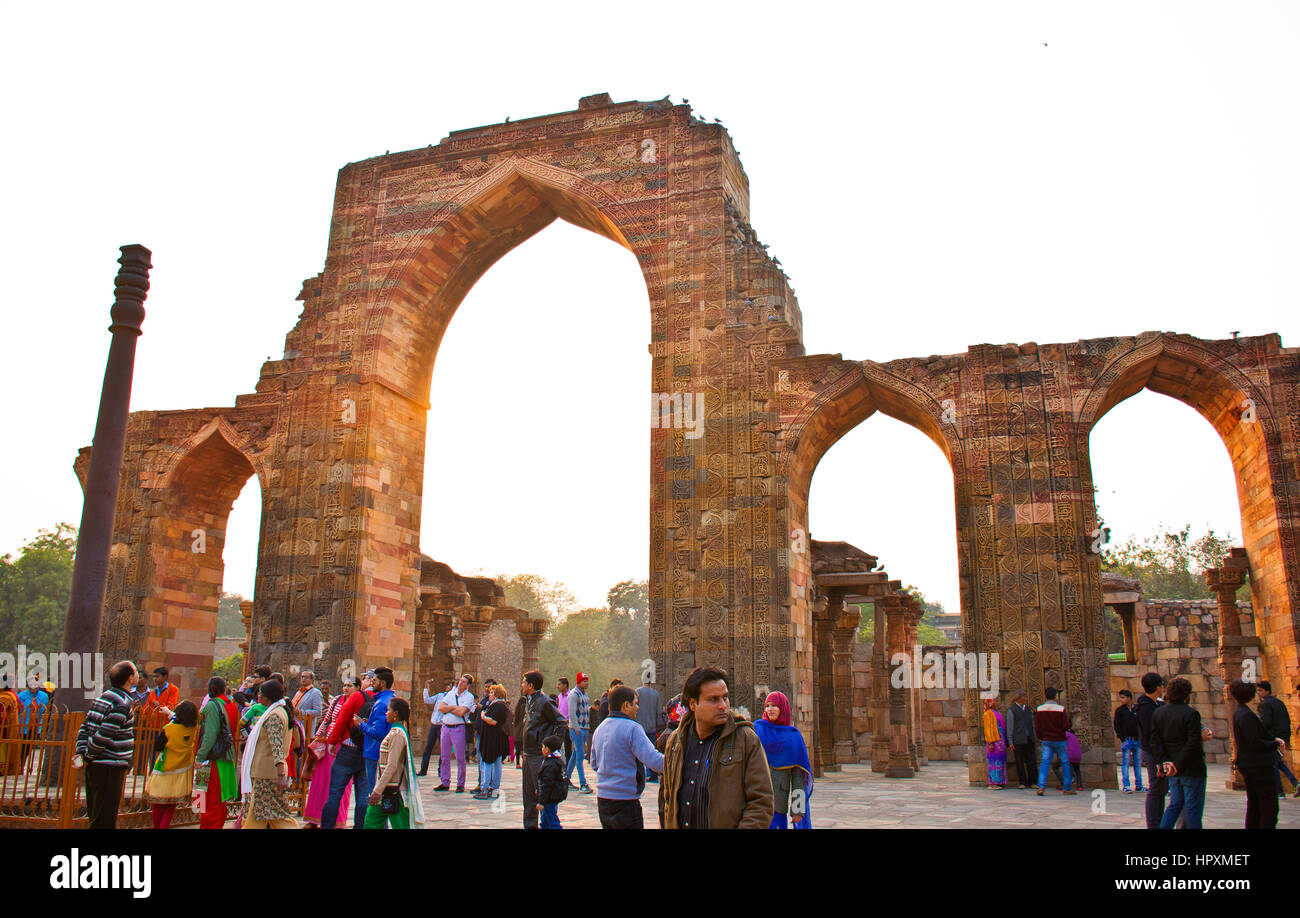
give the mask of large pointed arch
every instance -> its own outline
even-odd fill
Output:
[[[224,579],[227,524],[233,504],[250,478],[256,477],[264,488],[265,478],[258,468],[261,459],[225,418],[216,416],[167,452],[156,466],[148,486],[152,509],[148,524],[150,548],[137,608],[119,610],[139,630],[138,644],[146,666],[167,664],[174,680],[194,699],[200,698],[213,665],[218,611]]]
[[[388,271],[380,288],[380,301],[371,314],[376,346],[367,349],[362,381],[376,379],[426,406],[434,361],[443,336],[461,301],[482,275],[505,254],[559,218],[611,240],[636,255],[652,305],[660,301],[663,289],[660,262],[645,241],[644,206],[622,204],[580,175],[522,157],[510,157],[458,190],[452,199],[441,205],[415,233]]]
[[[264,456],[255,450],[252,438],[242,435],[221,415],[213,418],[179,444],[169,450],[158,462],[153,470],[152,480],[146,484],[150,487],[168,488],[173,486],[177,473],[185,464],[194,462],[197,449],[213,450],[225,447],[219,451],[227,453],[233,451],[248,464],[249,468],[264,483],[266,479],[266,471],[264,467]],[[229,465],[235,466],[239,463],[234,456],[227,456]],[[202,450],[197,455],[204,455]]]
[[[1088,447],[1090,433],[1110,409],[1145,388],[1186,403],[1212,425],[1226,448],[1231,460],[1241,516],[1242,538],[1250,563],[1252,599],[1256,629],[1270,675],[1287,673],[1287,662],[1295,660],[1297,592],[1300,586],[1290,581],[1282,549],[1295,518],[1291,505],[1294,476],[1288,475],[1279,425],[1266,388],[1202,342],[1182,336],[1159,334],[1137,339],[1133,347],[1115,356],[1099,375],[1081,404],[1077,420],[1084,484],[1090,491],[1092,476]]]

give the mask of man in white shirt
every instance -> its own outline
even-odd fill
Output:
[[[447,693],[453,689],[455,683],[448,681],[441,692],[430,694],[429,689],[436,684],[432,679],[426,681],[423,691],[423,701],[432,708],[431,725],[429,730],[418,776],[426,776],[429,761],[440,734],[444,715],[437,707]]]
[[[437,711],[443,714],[440,736],[441,749],[439,773],[441,784],[433,790],[443,792],[450,790],[451,760],[448,755],[448,750],[454,750],[458,769],[457,793],[463,793],[466,773],[466,724],[470,715],[477,706],[475,698],[469,690],[470,680],[468,676],[462,675],[454,688],[445,693],[436,706]]]

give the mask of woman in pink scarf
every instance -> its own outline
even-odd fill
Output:
[[[809,804],[813,788],[811,764],[802,734],[791,724],[791,707],[787,697],[780,691],[769,693],[765,701],[763,717],[754,722],[754,729],[763,747],[771,773],[774,796],[774,815],[769,828],[783,829],[789,826],[796,829],[810,829]]]
[[[331,767],[334,757],[330,753],[325,740],[345,699],[360,687],[358,679],[343,682],[343,691],[331,700],[309,747],[309,752],[316,760],[307,796],[303,806],[303,821],[307,827],[319,828],[323,808],[329,797]],[[350,810],[351,782],[344,787],[336,828],[345,827]]]

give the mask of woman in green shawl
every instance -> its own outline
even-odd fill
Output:
[[[195,761],[207,768],[206,779],[202,771],[196,776],[195,785],[206,787],[205,795],[195,798],[200,810],[200,829],[222,829],[227,819],[227,803],[239,802],[240,798],[233,737],[238,730],[239,710],[227,693],[227,684],[223,678],[215,676],[209,680],[208,689],[209,699],[200,713],[201,729],[200,740]]]

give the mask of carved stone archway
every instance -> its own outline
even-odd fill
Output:
[[[110,575],[104,644],[139,659],[176,623],[176,613],[154,608],[161,589],[191,595],[201,572],[151,567],[180,532],[167,514],[182,475],[174,453],[217,420],[208,447],[261,479],[263,510],[252,635],[253,655],[282,669],[311,658],[318,672],[389,664],[405,692],[415,670],[425,432],[430,377],[442,334],[469,287],[502,255],[558,217],[590,229],[634,253],[649,293],[651,395],[694,396],[704,419],[697,438],[676,416],[659,417],[650,434],[650,566],[650,648],[660,689],[671,697],[695,665],[719,664],[730,670],[732,698],[752,709],[760,686],[790,694],[810,741],[816,711],[809,560],[793,544],[807,535],[807,492],[817,461],[846,432],[877,409],[918,427],[943,449],[953,469],[965,648],[1000,655],[1002,693],[1063,687],[1085,743],[1085,780],[1113,783],[1101,586],[1090,534],[1094,521],[1086,432],[1106,408],[1144,385],[1185,392],[1216,425],[1232,396],[1253,399],[1260,430],[1225,436],[1245,491],[1269,494],[1245,529],[1252,574],[1258,576],[1270,671],[1300,677],[1296,651],[1300,453],[1300,354],[1272,335],[1221,342],[1154,334],[1049,345],[975,345],[962,354],[870,363],[804,353],[800,309],[786,277],[750,228],[748,181],[726,130],[669,101],[615,103],[603,94],[582,99],[577,110],[452,133],[438,145],[350,164],[340,171],[324,271],[302,285],[303,312],[279,359],[264,363],[255,391],[228,408],[135,413],[130,420]],[[968,736],[976,736],[978,706],[972,689],[966,700]],[[224,500],[220,474],[209,497]]]

